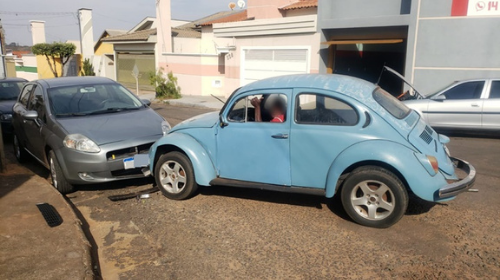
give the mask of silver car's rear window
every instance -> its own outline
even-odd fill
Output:
[[[386,110],[393,116],[398,119],[402,119],[406,117],[411,111],[411,109],[401,102],[396,98],[381,88],[375,89],[373,93],[373,98]]]

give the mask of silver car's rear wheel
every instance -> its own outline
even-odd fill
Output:
[[[353,170],[343,183],[341,193],[340,193],[343,206],[346,212],[352,219],[358,223],[366,226],[382,228],[388,227],[400,220],[406,211],[408,203],[408,195],[405,186],[397,176],[386,169],[376,166],[364,166]]]
[[[171,199],[180,200],[188,198],[196,192],[198,186],[195,181],[194,171],[191,162],[187,156],[179,152],[169,152],[169,153],[162,155],[158,160],[155,166],[155,171],[154,171],[156,183],[159,188],[165,196]]]

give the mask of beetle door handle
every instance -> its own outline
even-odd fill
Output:
[[[273,137],[271,138],[278,139],[288,139],[289,135],[287,134],[276,134],[271,136]]]
[[[476,103],[472,103],[471,106],[474,107],[480,107],[479,104]]]

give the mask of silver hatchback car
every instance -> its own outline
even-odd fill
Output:
[[[109,79],[94,77],[67,77],[33,81],[24,86],[18,99],[13,108],[14,144],[14,151],[17,159],[21,162],[27,159],[29,154],[50,170],[53,184],[61,193],[73,192],[75,184],[88,184],[140,177],[144,176],[139,167],[134,165],[134,155],[148,153],[150,146],[170,129],[170,125],[149,106],[151,102],[142,100],[118,83]]]

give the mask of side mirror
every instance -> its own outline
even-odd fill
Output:
[[[222,115],[219,115],[219,124],[221,128],[223,128],[229,125],[228,124],[228,123],[223,121]]]
[[[26,120],[36,120],[38,117],[38,115],[37,111],[27,111],[21,116]]]
[[[146,106],[150,106],[151,105],[151,101],[147,99],[141,99],[142,103],[146,105]]]

